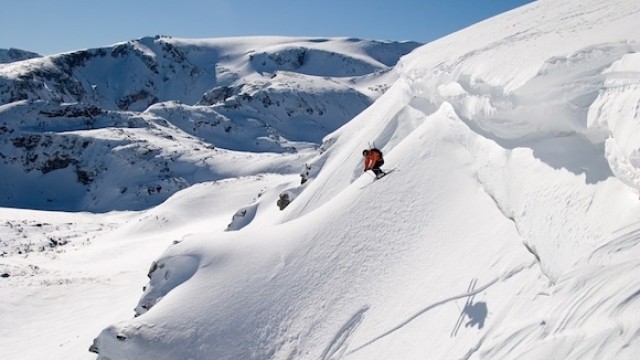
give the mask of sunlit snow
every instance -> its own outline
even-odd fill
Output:
[[[0,348],[4,359],[96,359],[111,359],[636,359],[640,351],[640,191],[640,1],[539,0],[425,45],[404,56],[390,74],[352,74],[363,84],[377,76],[390,76],[395,82],[351,121],[326,135],[318,148],[309,145],[298,153],[257,151],[247,148],[224,151],[216,161],[228,167],[224,179],[191,184],[158,205],[142,211],[115,211],[100,213],[0,209],[0,237],[10,240],[0,261],[0,319]],[[397,170],[376,182],[362,170],[362,150],[373,143],[385,153],[385,168]],[[166,102],[146,109],[147,116],[205,112],[178,110],[197,105]],[[51,239],[70,242],[58,251],[16,251],[24,237],[41,246],[50,246]],[[283,211],[276,204],[284,192],[293,200]],[[185,145],[181,153],[192,154],[195,145]],[[241,170],[231,177],[237,157]],[[250,171],[253,157],[261,171]],[[314,90],[327,85],[307,81]],[[309,180],[301,184],[301,171]]]

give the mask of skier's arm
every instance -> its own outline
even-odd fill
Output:
[[[370,170],[372,168],[373,164],[372,158],[370,157],[366,157],[364,161],[364,171]]]

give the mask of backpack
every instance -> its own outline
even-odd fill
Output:
[[[383,154],[380,150],[376,148],[369,149],[371,150],[369,151],[374,152],[378,153],[378,154],[381,160],[383,158]]]

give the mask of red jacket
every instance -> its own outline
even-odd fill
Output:
[[[382,161],[382,155],[379,150],[375,149],[370,149],[364,159],[364,170],[370,170],[375,167],[376,163],[378,163],[381,159]]]

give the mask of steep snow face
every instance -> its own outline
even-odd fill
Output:
[[[601,217],[591,206],[596,198],[597,186],[614,179],[638,189],[637,181],[640,168],[636,166],[638,153],[637,126],[638,75],[630,61],[640,50],[638,39],[628,32],[639,16],[636,2],[621,2],[620,11],[595,4],[586,11],[581,4],[554,4],[542,1],[503,15],[422,47],[402,59],[399,65],[401,79],[386,96],[401,101],[384,101],[384,97],[360,116],[329,137],[338,141],[332,146],[341,149],[317,161],[332,169],[320,175],[315,185],[318,191],[305,193],[289,212],[290,219],[306,214],[332,198],[359,175],[343,163],[356,165],[362,149],[367,142],[373,142],[389,153],[414,129],[436,113],[447,109],[476,135],[497,146],[498,151],[477,145],[471,140],[461,140],[461,145],[473,154],[478,178],[506,215],[515,220],[530,246],[538,248],[540,242],[549,242],[562,249],[553,251],[545,259],[555,264],[547,272],[552,279],[585,255],[581,250],[588,250],[556,236],[575,230],[571,237],[596,244],[595,238],[613,229],[601,229],[594,217]],[[566,179],[552,175],[568,189],[557,192],[536,188],[542,172],[539,165],[567,175]],[[548,218],[543,209],[534,217],[531,212],[536,203],[567,202],[566,216]],[[361,128],[372,122],[371,118],[381,119],[377,124],[380,131],[372,135],[363,133]],[[512,180],[519,191],[525,188],[526,196],[513,197],[510,189]],[[572,261],[550,261],[556,255]],[[562,22],[561,31],[556,31],[555,22]],[[582,195],[575,194],[575,188],[583,189]],[[486,154],[502,153],[496,159]],[[516,221],[526,213],[526,221]],[[531,18],[549,20],[539,23]],[[613,216],[604,206],[603,213]]]
[[[573,169],[556,156],[543,160],[555,167],[562,167],[576,173],[585,173],[588,183],[607,177],[610,170],[622,181],[640,190],[639,131],[636,108],[640,95],[637,60],[640,49],[635,22],[640,10],[634,1],[616,1],[615,5],[588,3],[578,4],[540,1],[528,6],[528,17],[522,20],[517,13],[510,12],[495,18],[502,23],[499,28],[490,23],[480,23],[465,31],[437,41],[416,51],[399,64],[408,85],[435,106],[443,102],[451,103],[464,120],[506,147],[523,146],[531,147],[531,139],[561,133],[582,138],[605,150],[595,149],[606,161],[610,169],[585,163]],[[460,42],[474,44],[471,48],[461,48],[454,45]],[[504,121],[517,126],[504,131]],[[444,55],[436,58],[424,56],[433,53]],[[523,45],[513,49],[512,43],[516,43]],[[590,154],[594,151],[583,149]]]
[[[271,37],[196,40],[155,37],[121,43],[108,47],[62,54],[8,64],[0,67],[0,168],[5,175],[0,181],[0,205],[24,208],[79,211],[140,210],[160,203],[176,192],[198,182],[254,175],[264,171],[275,173],[301,170],[324,136],[340,127],[367,107],[389,87],[396,77],[389,69],[399,58],[420,44],[411,42],[396,43],[346,39],[318,39]]]
[[[637,66],[630,64],[640,51],[640,37],[632,30],[640,16],[640,6],[634,1],[619,1],[614,8],[596,2],[575,4],[540,1],[527,7],[525,20],[512,11],[493,20],[501,26],[483,22],[468,30],[425,46],[402,61],[403,80],[416,96],[426,100],[430,108],[449,104],[465,124],[479,134],[506,149],[505,158],[497,161],[486,156],[486,151],[477,151],[478,177],[505,214],[514,220],[529,247],[541,257],[544,270],[553,281],[600,244],[602,234],[608,234],[626,222],[624,215],[621,224],[614,220],[619,214],[609,212],[612,207],[626,215],[627,195],[611,195],[605,200],[600,197],[619,181],[640,191],[640,165],[637,161],[639,142],[637,106],[640,94]],[[559,171],[557,189],[549,191],[548,184],[541,188],[543,170],[537,164]],[[562,213],[551,216],[538,204],[565,203]],[[442,61],[432,61],[433,67],[424,67],[424,54],[443,54]],[[528,195],[513,196],[511,180]],[[475,45],[469,48],[455,48],[452,44],[459,41]],[[510,31],[500,34],[497,28]]]
[[[170,247],[153,265],[149,284],[138,304],[136,317],[103,329],[92,347],[99,359],[122,358],[390,359],[455,358],[535,359],[557,357],[565,359],[635,358],[640,350],[639,273],[640,267],[640,203],[636,184],[638,133],[638,70],[640,3],[633,0],[617,0],[614,6],[593,0],[556,2],[542,0],[486,21],[418,49],[400,61],[399,79],[386,93],[354,119],[325,138],[321,154],[310,163],[310,180],[302,185],[284,184],[298,195],[283,212],[259,200],[249,208],[250,218],[231,231],[195,234]],[[385,169],[397,168],[393,174],[373,183],[370,174],[362,174],[361,150],[372,142],[385,153]],[[282,187],[262,195],[272,200]]]

